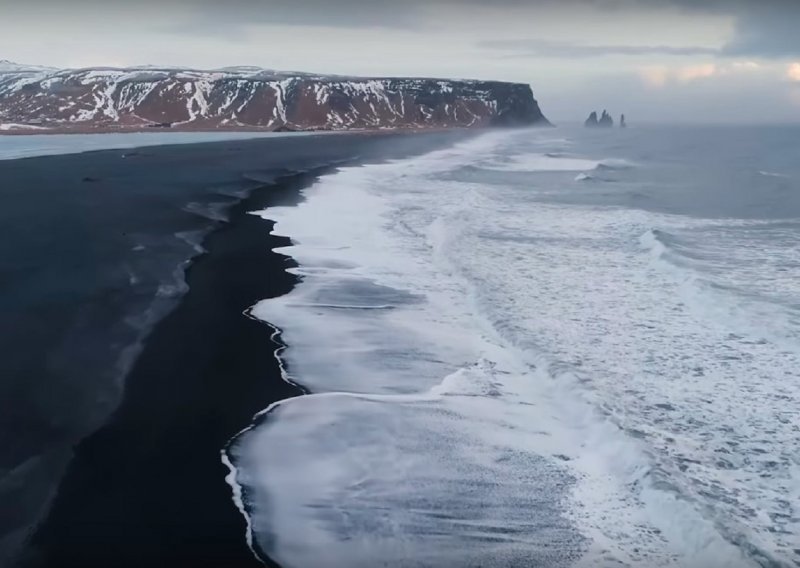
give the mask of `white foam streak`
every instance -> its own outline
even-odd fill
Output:
[[[590,170],[597,168],[601,162],[584,159],[565,157],[556,157],[545,154],[535,153],[531,154],[520,155],[505,159],[491,161],[482,167],[488,169],[500,171],[519,172],[575,171]]]

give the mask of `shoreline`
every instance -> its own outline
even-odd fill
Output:
[[[288,346],[282,339],[280,329],[270,323],[261,321],[250,315],[249,310],[244,314],[262,325],[266,325],[273,330],[270,339],[275,346],[273,356],[280,375],[283,381],[296,391],[292,396],[271,402],[268,407],[255,414],[249,424],[231,437],[220,450],[220,458],[222,463],[228,470],[225,480],[231,493],[232,501],[245,522],[245,542],[254,556],[266,565],[279,567],[279,565],[269,558],[268,554],[257,545],[254,539],[250,513],[246,505],[243,487],[237,482],[238,470],[229,457],[229,449],[242,434],[259,425],[266,417],[272,409],[290,398],[311,394],[305,387],[291,380],[286,372],[285,365],[280,355]],[[296,280],[291,289],[293,289],[298,280]],[[286,294],[292,293],[290,289]],[[291,257],[286,257],[292,262]]]
[[[111,129],[95,128],[54,128],[44,127],[30,128],[0,129],[0,137],[7,136],[22,136],[76,135],[135,134],[227,134],[294,135],[325,135],[348,134],[362,135],[377,134],[417,134],[429,132],[439,132],[469,130],[486,130],[491,127],[438,126],[424,127],[413,125],[404,125],[385,127],[329,129],[306,129],[288,130],[240,127],[206,129],[202,128],[157,128],[148,126]]]
[[[44,555],[37,564],[44,566],[99,568],[114,558],[115,566],[262,566],[244,546],[244,523],[231,503],[228,487],[220,482],[225,476],[217,456],[238,421],[259,412],[265,399],[288,398],[300,394],[287,384],[282,389],[273,360],[258,347],[272,341],[269,326],[241,314],[259,299],[287,294],[295,284],[295,277],[283,269],[293,261],[271,249],[286,245],[289,239],[272,235],[262,219],[249,214],[250,210],[279,205],[292,205],[300,200],[300,191],[332,167],[325,167],[309,172],[287,175],[253,190],[252,194],[232,207],[229,224],[209,235],[204,242],[205,252],[194,259],[186,270],[187,292],[177,308],[156,325],[126,380],[128,384],[121,406],[107,425],[81,442],[49,515],[32,542]],[[207,308],[216,290],[230,294],[222,308]],[[124,560],[115,556],[132,542],[138,543],[135,551],[128,551]],[[192,419],[216,417],[215,423],[190,425]],[[245,359],[232,374],[222,377],[237,359]],[[242,255],[235,249],[249,242],[250,253]],[[150,422],[145,429],[138,421],[146,413]],[[173,396],[186,397],[178,405],[168,398]],[[225,418],[214,406],[225,404]],[[189,392],[200,388],[211,389],[201,394]],[[192,377],[202,378],[201,385],[193,384]],[[161,515],[173,518],[168,522],[155,518]],[[232,283],[232,271],[240,274]],[[94,462],[99,454],[105,463]],[[201,346],[207,355],[196,352]]]
[[[466,132],[404,136],[347,136],[334,145],[328,137],[297,137],[153,147],[135,153],[136,160],[121,160],[120,152],[112,150],[0,162],[0,173],[26,187],[42,186],[66,199],[83,190],[91,197],[116,192],[125,216],[136,216],[136,209],[128,211],[128,191],[161,178],[150,190],[154,197],[171,188],[201,182],[208,199],[227,195],[228,220],[216,220],[202,242],[205,252],[193,255],[183,273],[188,290],[177,298],[176,305],[153,326],[125,381],[121,401],[99,430],[78,436],[72,460],[63,434],[53,442],[63,452],[67,474],[57,482],[58,492],[19,558],[25,567],[99,568],[109,566],[260,566],[243,539],[246,523],[235,507],[225,477],[230,473],[220,460],[220,451],[270,403],[296,396],[301,390],[283,381],[273,353],[273,328],[245,314],[259,300],[289,292],[296,277],[284,271],[291,259],[272,250],[288,241],[272,234],[268,222],[247,212],[298,201],[301,189],[337,167],[399,158],[439,148],[465,138]],[[104,383],[94,376],[80,396],[97,397],[93,392]],[[48,344],[32,345],[22,335],[14,341],[32,352]],[[32,438],[26,451],[39,451],[46,439]],[[40,479],[27,492],[53,491]],[[105,224],[119,231],[113,212]],[[69,219],[74,213],[56,208],[60,218]],[[33,376],[47,391],[48,377]],[[98,177],[90,183],[80,177],[89,172]],[[31,207],[42,200],[31,194]],[[15,523],[15,514],[0,521]],[[184,209],[180,217],[196,218]],[[25,530],[24,525],[12,524],[13,530]],[[231,180],[230,173],[238,171],[238,181]],[[37,222],[50,228],[47,217]],[[53,181],[40,178],[43,170]]]
[[[327,131],[304,131],[288,132],[245,130],[220,130],[122,131],[84,132],[19,132],[11,134],[0,131],[0,161],[22,160],[53,156],[79,155],[95,152],[124,151],[122,158],[135,158],[152,149],[173,146],[195,146],[201,144],[233,144],[239,142],[310,139],[325,139],[330,137],[365,138],[381,139],[420,136],[479,134],[476,129],[441,128],[443,129],[386,129]]]

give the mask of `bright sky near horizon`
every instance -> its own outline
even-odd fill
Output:
[[[237,65],[327,73],[481,78],[530,82],[547,116],[556,121],[581,121],[591,110],[607,108],[613,114],[626,113],[631,121],[754,122],[800,122],[800,0],[323,0],[141,0],[135,3],[110,0],[0,0],[0,58],[25,63],[70,67],[158,64],[208,68]]]

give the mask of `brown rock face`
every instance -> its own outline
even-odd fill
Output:
[[[373,79],[281,73],[251,68],[233,68],[210,71],[147,68],[58,70],[26,67],[0,62],[0,122],[6,130],[35,126],[61,131],[114,131],[155,127],[185,130],[233,130],[246,129],[269,130],[336,130],[390,128],[429,128],[548,124],[528,85],[500,82],[381,78]]]

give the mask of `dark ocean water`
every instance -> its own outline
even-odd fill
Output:
[[[607,188],[581,193],[569,191],[562,198],[567,202],[627,207],[680,215],[716,218],[722,217],[764,219],[800,218],[800,193],[796,190],[800,169],[799,152],[800,126],[756,126],[750,127],[722,126],[705,128],[685,126],[659,127],[652,126],[611,132],[588,131],[575,138],[570,150],[561,149],[566,154],[573,152],[594,156],[622,156],[623,163],[615,163],[613,158],[592,175],[598,180],[613,184]],[[625,167],[627,159],[632,167]]]
[[[281,329],[289,378],[315,393],[272,406],[265,418],[239,436],[228,452],[256,542],[284,566],[598,566],[796,566],[800,557],[800,127],[644,127],[607,131],[566,128],[488,133],[447,150],[389,164],[347,169],[319,180],[298,207],[269,209],[260,214],[296,244],[281,251],[297,260],[303,281],[289,295],[260,302],[252,313]]]

